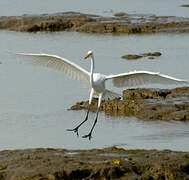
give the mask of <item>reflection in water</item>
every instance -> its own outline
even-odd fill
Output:
[[[43,33],[31,34],[0,31],[0,39],[6,43],[1,43],[0,61],[3,63],[0,66],[0,81],[1,85],[0,92],[0,149],[32,148],[37,147],[47,147],[62,148],[81,149],[100,148],[113,145],[118,145],[125,148],[166,149],[189,151],[189,146],[188,142],[189,138],[189,123],[177,122],[147,122],[138,120],[134,117],[106,116],[102,113],[99,114],[99,119],[91,141],[78,137],[74,134],[66,131],[66,129],[74,126],[84,119],[85,115],[85,111],[67,111],[68,108],[76,102],[88,99],[89,92],[81,83],[76,81],[72,82],[62,73],[46,68],[25,66],[16,62],[13,56],[7,53],[7,51],[20,52],[31,52],[35,53],[44,52],[51,54],[56,54],[68,58],[83,67],[89,70],[89,63],[83,62],[83,57],[89,49],[94,50],[96,61],[96,70],[105,74],[115,74],[132,70],[140,70],[159,71],[163,73],[183,79],[188,79],[189,75],[187,57],[189,56],[188,45],[189,38],[187,34],[177,35],[150,35],[134,36],[88,35],[79,33],[69,32],[58,33]],[[154,51],[160,51],[163,56],[156,58],[153,62],[145,58],[138,61],[126,61],[120,58],[123,54],[151,52]],[[79,131],[80,137],[88,132],[95,117],[95,113],[90,113],[89,120]],[[114,91],[119,92],[116,88]]]

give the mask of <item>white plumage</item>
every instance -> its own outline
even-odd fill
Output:
[[[175,78],[167,75],[161,74],[158,72],[140,71],[134,71],[132,72],[119,74],[106,76],[106,80],[111,79],[112,79],[112,81],[114,86],[119,88],[122,87],[130,87],[143,85],[148,84],[176,84],[189,83],[188,81]]]
[[[99,110],[101,103],[103,97],[114,98],[119,96],[118,94],[106,89],[105,84],[106,81],[112,81],[114,86],[119,88],[122,87],[130,87],[148,84],[189,84],[189,81],[179,79],[162,74],[154,72],[144,71],[136,71],[114,75],[108,75],[108,76],[98,73],[94,73],[94,56],[92,51],[89,51],[85,59],[90,57],[91,61],[91,68],[89,72],[72,62],[64,58],[60,57],[56,55],[52,55],[41,53],[42,54],[20,53],[16,55],[23,56],[25,60],[31,60],[26,62],[36,65],[44,66],[58,70],[63,72],[70,77],[74,79],[90,82],[91,89],[89,101],[89,106],[85,120],[80,123],[76,128],[72,129],[68,129],[69,131],[73,131],[77,133],[79,128],[83,123],[87,121],[91,102],[94,95],[96,95],[99,97],[98,102],[98,108],[95,121],[88,135],[83,136],[84,138],[89,137],[89,141],[91,138],[92,132],[97,121],[98,115]]]
[[[33,65],[37,65],[40,66],[47,67],[63,72],[68,76],[72,78],[72,79],[88,81],[90,80],[90,73],[76,64],[70,61],[65,58],[60,57],[56,55],[52,55],[41,53],[41,54],[23,53],[17,53],[15,54],[21,57],[22,56],[25,58],[22,60],[28,60],[23,62]]]

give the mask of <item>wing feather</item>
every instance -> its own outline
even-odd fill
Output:
[[[74,79],[78,80],[82,80],[89,81],[90,79],[90,73],[84,69],[72,62],[64,58],[60,57],[56,55],[52,55],[41,53],[41,54],[23,53],[15,53],[20,57],[24,60],[24,62],[34,65],[42,66],[54,69],[60,71],[64,72],[66,75]]]
[[[106,80],[107,80],[111,79],[115,87],[131,87],[143,85],[150,84],[189,84],[189,81],[175,78],[173,77],[158,73],[154,72],[144,71],[134,71],[132,72],[119,74],[106,76]]]

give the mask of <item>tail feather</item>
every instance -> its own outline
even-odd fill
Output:
[[[118,98],[119,100],[122,96],[122,95],[108,90],[106,90],[103,97],[105,99],[113,99]]]

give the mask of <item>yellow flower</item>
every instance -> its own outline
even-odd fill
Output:
[[[114,160],[110,163],[114,165],[119,165],[120,163],[120,161],[118,160]]]

